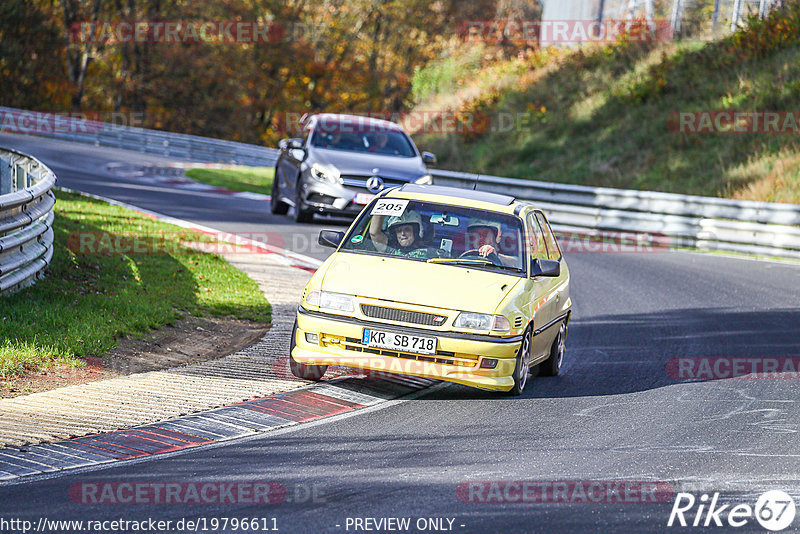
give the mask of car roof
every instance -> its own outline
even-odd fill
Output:
[[[515,197],[491,192],[436,185],[427,185],[410,183],[389,191],[386,196],[393,198],[399,198],[456,204],[471,207],[506,213],[513,213],[516,207]]]
[[[366,116],[347,114],[323,113],[314,115],[311,119],[317,122],[324,121],[338,121],[350,125],[355,123],[361,126],[378,127],[384,129],[402,131],[402,128],[396,123],[387,120]]]

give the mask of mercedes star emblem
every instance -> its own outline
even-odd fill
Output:
[[[366,182],[366,188],[372,193],[377,193],[381,191],[384,187],[384,183],[383,179],[378,176],[371,176]]]

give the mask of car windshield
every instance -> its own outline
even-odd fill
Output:
[[[522,229],[521,221],[515,216],[488,211],[421,201],[381,198],[373,202],[359,219],[356,225],[346,237],[340,250],[395,257],[412,260],[497,271],[524,272]]]
[[[399,131],[382,128],[375,129],[353,126],[348,127],[342,126],[331,128],[323,125],[315,129],[311,143],[314,147],[333,150],[370,153],[401,157],[416,157],[415,151],[406,135]]]

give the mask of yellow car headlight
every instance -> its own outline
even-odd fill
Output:
[[[469,312],[461,312],[453,323],[453,327],[486,331],[486,330],[503,331],[510,331],[510,324],[508,319],[500,315],[494,315]]]
[[[310,305],[317,306],[321,309],[325,309],[335,311],[350,312],[354,312],[354,301],[353,296],[344,294],[322,291],[310,291],[306,298],[305,302]]]

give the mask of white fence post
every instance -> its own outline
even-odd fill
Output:
[[[648,23],[652,24],[654,20],[654,0],[645,0],[645,18]]]
[[[741,0],[735,0],[734,3],[732,16],[731,21],[731,31],[734,32],[738,29],[740,17],[741,4]]]
[[[714,8],[712,18],[712,33],[716,33],[718,25],[720,8],[720,0],[714,0]]]
[[[680,33],[681,28],[682,14],[683,9],[682,0],[673,0],[673,6],[671,22],[673,34],[673,37]]]

